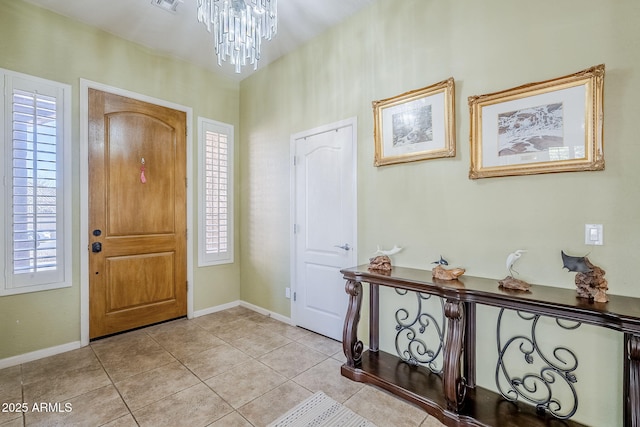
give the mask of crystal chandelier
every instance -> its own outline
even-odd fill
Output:
[[[209,32],[213,30],[215,41],[215,48],[218,60],[218,65],[222,65],[222,61],[229,61],[235,65],[235,73],[241,73],[241,67],[246,65],[248,60],[257,70],[257,64],[260,57],[261,39],[271,40],[277,31],[277,0],[198,0],[198,21],[204,24]]]

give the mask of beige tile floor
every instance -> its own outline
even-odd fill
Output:
[[[84,348],[13,367],[0,370],[0,403],[27,403],[28,412],[0,412],[0,427],[27,426],[213,426],[217,427],[264,426],[317,391],[321,391],[380,426],[412,426],[433,427],[443,425],[422,410],[374,387],[350,381],[340,376],[340,366],[345,360],[340,343],[300,328],[293,327],[242,307],[230,309],[191,320],[182,319],[99,340]],[[40,412],[32,410],[34,402],[52,404]]]

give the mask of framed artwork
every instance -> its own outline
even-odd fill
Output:
[[[576,171],[604,170],[603,135],[603,90],[605,69],[604,65],[598,65],[574,74],[546,81],[529,84],[495,93],[469,97],[471,124],[470,140],[471,160],[469,179],[492,177]]]
[[[379,166],[437,158],[455,156],[455,132],[454,79],[450,78],[441,82],[422,89],[411,91],[395,97],[373,102],[375,154],[374,165]]]

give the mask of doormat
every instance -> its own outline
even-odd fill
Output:
[[[346,407],[330,398],[322,392],[318,392],[313,395],[267,426],[268,427],[376,427],[375,425]]]

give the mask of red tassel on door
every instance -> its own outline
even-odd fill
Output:
[[[140,172],[141,170],[140,179],[141,183],[144,184],[146,183],[145,170],[145,165],[144,167],[145,161],[143,157],[141,160],[141,165]]]

